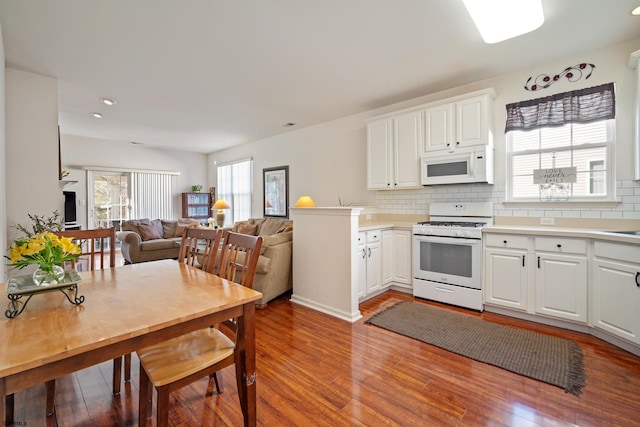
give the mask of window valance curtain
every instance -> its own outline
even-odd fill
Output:
[[[615,102],[614,83],[609,83],[604,85],[556,94],[551,96],[513,103],[506,106],[507,116],[505,132],[516,130],[529,130],[552,126],[560,126],[570,123],[586,123],[598,120],[615,119]]]

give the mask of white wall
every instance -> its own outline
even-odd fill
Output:
[[[374,205],[376,193],[363,190],[366,186],[366,128],[364,124],[365,115],[355,115],[338,120],[304,128],[209,155],[209,174],[211,185],[215,186],[217,174],[215,165],[245,158],[252,157],[254,162],[252,217],[263,217],[263,168],[289,165],[289,196],[291,207],[299,196],[309,193],[319,206],[339,206],[339,200],[356,205]]]
[[[56,79],[11,68],[5,68],[5,77],[6,161],[6,206],[7,236],[10,242],[19,234],[12,227],[16,224],[31,225],[28,214],[49,215],[56,209],[61,210],[63,206],[62,194],[58,185],[58,92]]]
[[[455,88],[325,123],[293,131],[208,155],[210,184],[215,186],[216,164],[251,156],[254,160],[254,175],[253,216],[262,216],[262,168],[283,165],[290,165],[290,198],[292,205],[301,194],[310,194],[319,206],[337,206],[339,197],[357,205],[377,205],[383,213],[426,214],[429,201],[442,201],[450,199],[484,200],[497,202],[496,214],[517,216],[544,215],[549,213],[528,207],[516,208],[503,207],[506,163],[504,126],[505,122],[505,105],[516,101],[547,96],[556,93],[612,82],[616,82],[617,112],[617,129],[616,164],[619,196],[628,198],[613,214],[611,208],[595,209],[586,208],[563,209],[550,215],[585,215],[589,216],[638,219],[640,208],[640,184],[631,181],[633,172],[632,153],[632,123],[634,75],[628,67],[629,55],[640,48],[640,39],[599,50],[580,54]],[[496,157],[495,162],[496,176],[495,185],[437,186],[414,190],[370,191],[366,189],[366,118],[481,89],[492,86],[498,94],[495,104],[494,122]],[[555,75],[566,68],[584,62],[593,63],[596,67],[591,77],[574,82],[562,79],[547,89],[533,92],[524,89],[527,78],[544,74]]]
[[[111,168],[131,169],[180,172],[175,181],[176,185],[173,198],[174,212],[174,218],[181,218],[181,193],[190,191],[192,185],[199,184],[203,186],[203,191],[207,191],[207,155],[196,153],[162,150],[129,143],[68,135],[63,134],[65,129],[61,129],[62,168],[71,172],[64,180],[73,180],[79,183],[65,186],[64,191],[76,191],[78,220],[83,227],[87,227],[87,172],[81,168],[85,166],[95,166]],[[63,190],[59,190],[60,196]]]

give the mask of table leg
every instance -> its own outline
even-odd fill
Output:
[[[0,378],[0,396],[3,396],[0,400],[0,419],[5,425],[9,425],[13,424],[13,420],[14,416],[13,412],[14,400],[14,394],[6,395],[6,391],[5,382],[4,378]]]
[[[244,418],[244,425],[250,427],[255,427],[257,422],[256,407],[256,381],[255,358],[255,302],[243,305],[243,316],[238,319],[238,326],[236,348],[236,377],[240,402]]]

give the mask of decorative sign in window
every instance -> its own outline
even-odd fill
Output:
[[[537,169],[533,171],[534,179],[534,184],[540,184],[540,199],[546,201],[564,201],[568,200],[571,189],[570,184],[577,182],[577,167],[571,167],[559,168],[554,167],[543,169]]]
[[[555,168],[537,169],[533,171],[534,179],[534,184],[553,184],[574,183],[578,182],[576,177],[577,169],[576,167],[565,167],[563,168]]]

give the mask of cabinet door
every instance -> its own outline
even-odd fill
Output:
[[[485,249],[485,303],[526,311],[528,307],[528,302],[527,293],[528,289],[527,276],[527,266],[526,251],[522,250],[496,249]]]
[[[407,230],[394,230],[394,268],[392,281],[409,285],[412,285],[412,274],[411,263],[412,259],[411,250],[411,246],[412,242],[411,237],[411,232]]]
[[[454,104],[443,104],[425,110],[425,133],[424,144],[421,150],[423,154],[429,151],[451,148],[455,140]]]
[[[383,286],[388,285],[394,280],[394,272],[395,268],[394,263],[395,250],[394,245],[394,232],[391,230],[382,231],[382,283]]]
[[[358,243],[356,251],[354,255],[357,261],[358,271],[358,284],[357,288],[358,298],[363,298],[366,294],[366,269],[367,261],[365,241],[365,233],[361,232],[358,235]]]
[[[366,251],[367,249],[366,286],[366,293],[369,294],[378,290],[381,288],[381,279],[382,275],[381,262],[382,262],[381,255],[381,247],[380,242],[376,243],[367,244]]]
[[[537,254],[536,283],[536,312],[558,318],[571,320],[583,323],[587,323],[587,299],[588,285],[587,273],[588,269],[586,257],[551,254]]]
[[[368,132],[367,141],[367,155],[368,189],[384,189],[392,187],[392,140],[393,136],[392,131],[392,119],[384,119],[374,122],[370,122],[367,127]]]
[[[483,145],[488,143],[486,135],[487,133],[487,114],[485,104],[487,96],[480,96],[460,101],[456,103],[456,139],[455,143],[457,147]]]
[[[394,161],[393,165],[394,177],[393,188],[420,187],[419,166],[419,147],[423,139],[422,118],[422,112],[418,111],[400,115],[394,119]]]
[[[593,314],[593,326],[613,334],[636,344],[640,344],[640,265],[629,264],[605,260],[600,260],[596,258],[593,262],[593,300],[592,304]]]

